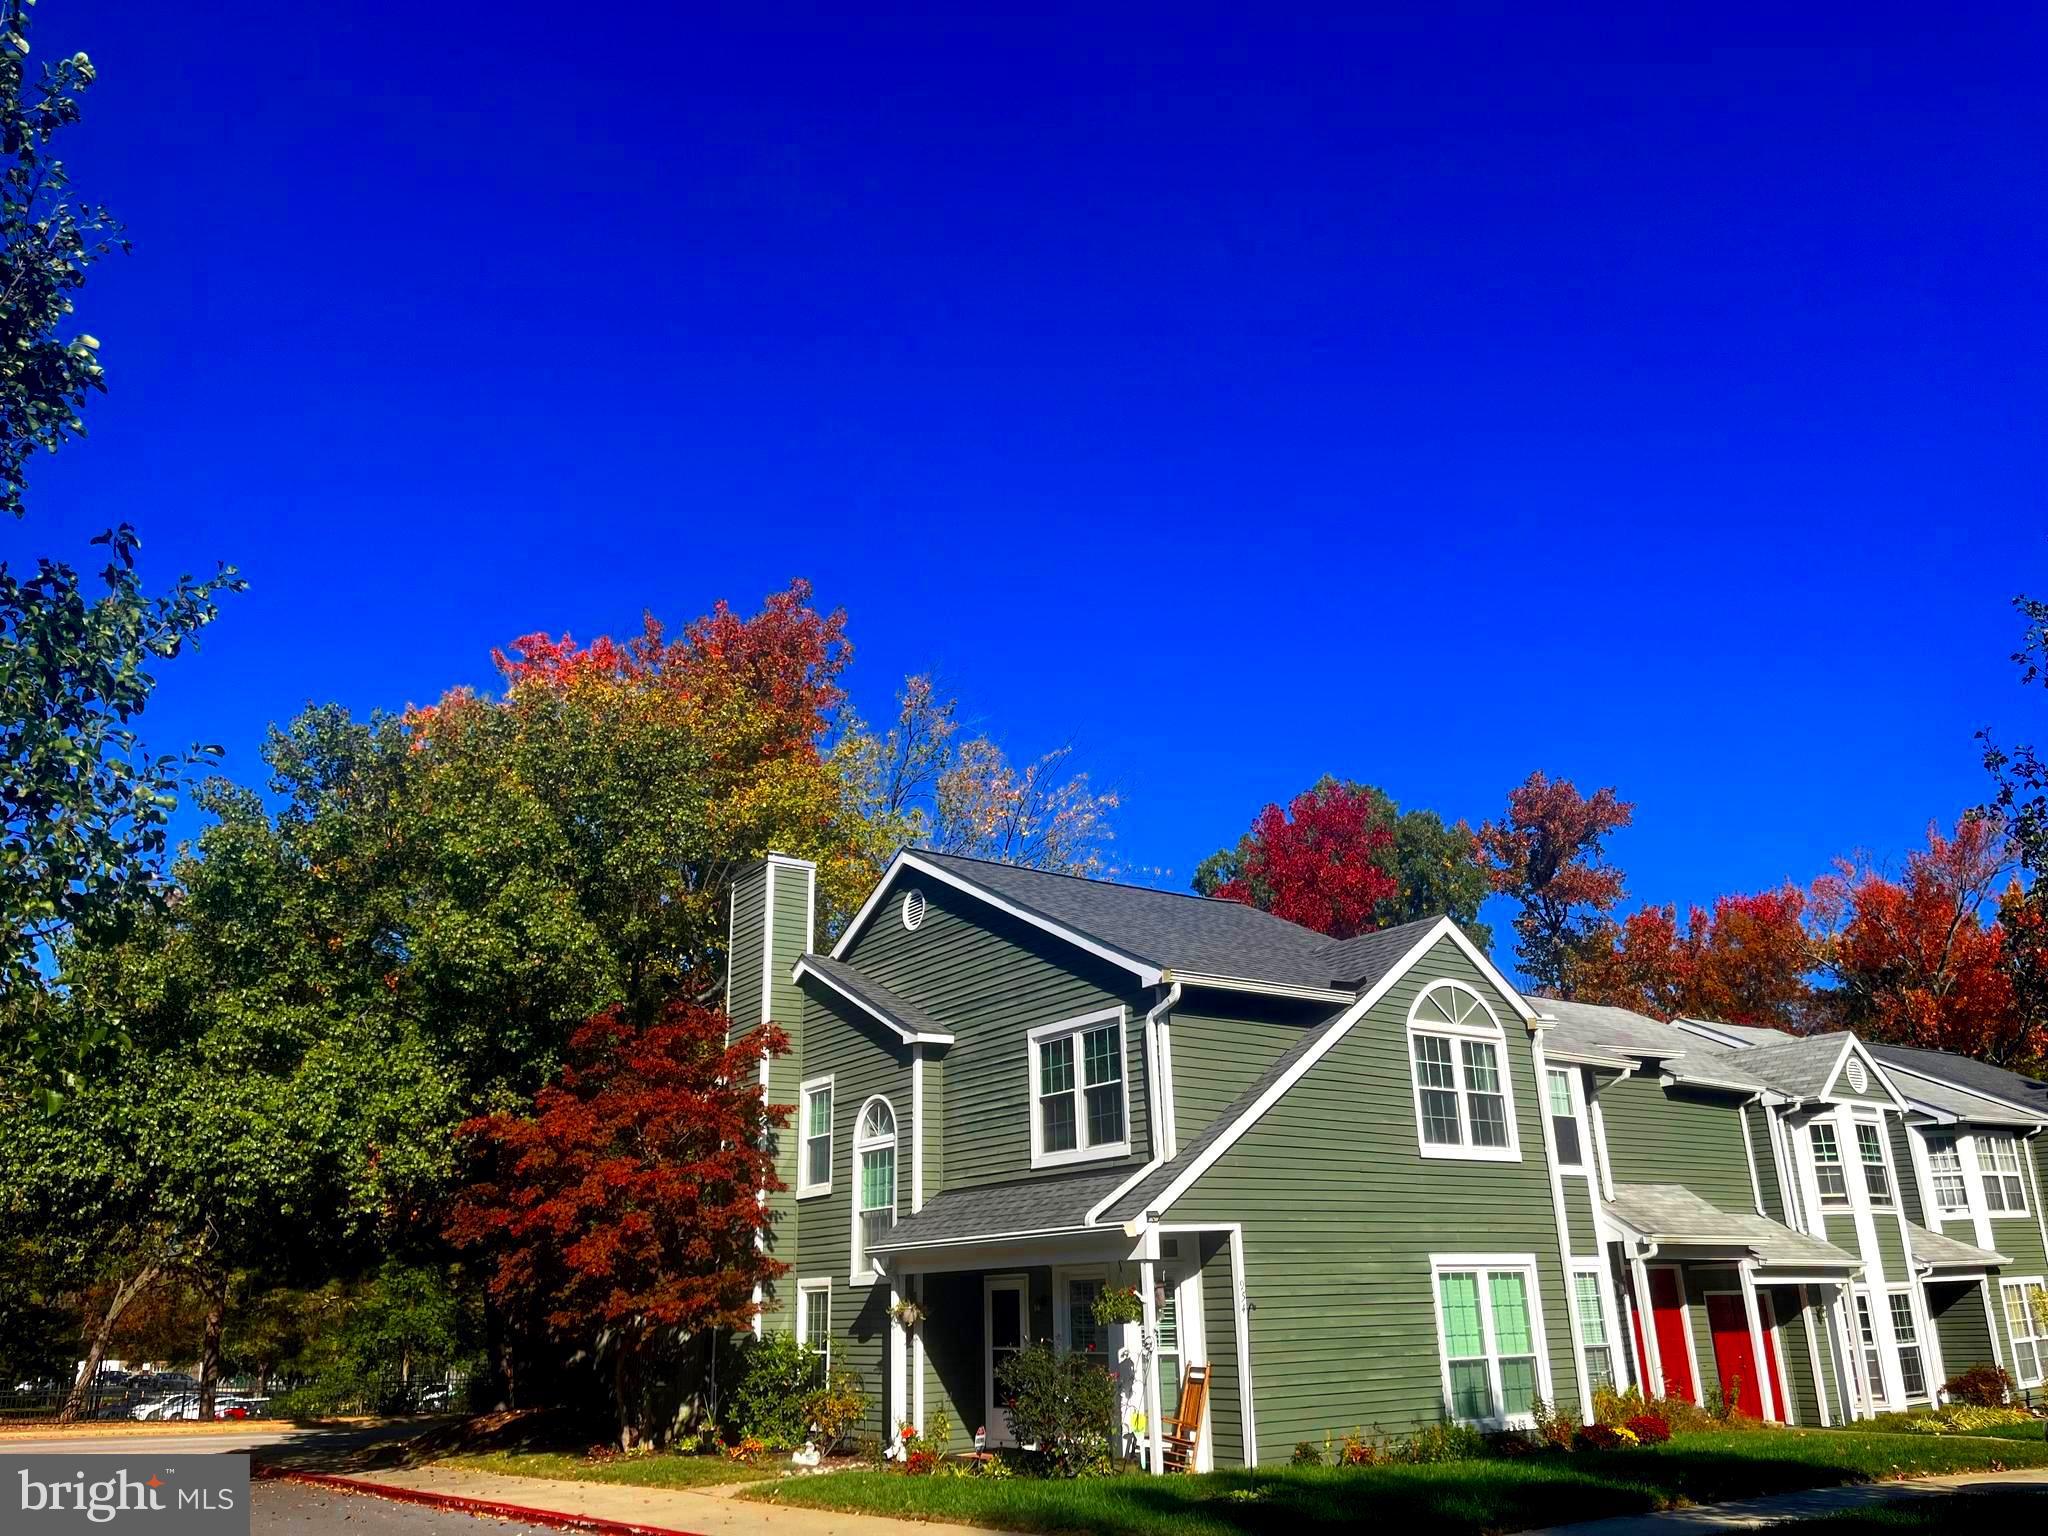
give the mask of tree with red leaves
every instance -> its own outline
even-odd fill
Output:
[[[609,1361],[622,1448],[649,1439],[644,1365],[662,1343],[708,1328],[749,1329],[758,1311],[754,1293],[786,1270],[760,1243],[772,1217],[759,1192],[781,1189],[760,1128],[787,1124],[788,1106],[764,1106],[759,1063],[788,1049],[787,1038],[771,1025],[728,1047],[723,1011],[678,1002],[638,1027],[613,1010],[591,1019],[574,1034],[560,1078],[539,1092],[531,1115],[498,1114],[470,1121],[461,1131],[483,1166],[455,1202],[446,1233],[459,1248],[479,1250],[488,1264],[488,1292],[516,1314],[535,1317],[553,1338]]]
[[[1484,823],[1474,838],[1474,849],[1495,891],[1513,897],[1522,908],[1513,923],[1520,940],[1517,951],[1522,970],[1539,989],[1563,998],[1574,997],[1580,961],[1594,948],[1607,915],[1625,893],[1622,872],[1604,859],[1604,838],[1631,823],[1634,805],[1620,801],[1610,786],[1583,797],[1570,780],[1551,780],[1539,770],[1509,793],[1506,815],[1500,821]]]
[[[1809,976],[1816,963],[1815,948],[1802,921],[1808,904],[1803,890],[1789,882],[1775,891],[1717,897],[1711,911],[1692,905],[1681,929],[1675,905],[1647,907],[1597,931],[1577,962],[1576,999],[1622,1007],[1663,1019],[1686,1016],[1793,1030],[1807,1022],[1814,996]]]
[[[1206,895],[1251,905],[1340,940],[1380,927],[1378,909],[1399,892],[1399,882],[1387,869],[1395,840],[1380,797],[1370,788],[1326,778],[1291,801],[1286,810],[1271,803],[1255,818],[1250,832],[1235,852],[1232,876],[1204,891]]]
[[[1927,846],[1910,854],[1902,877],[1895,879],[1846,859],[1814,884],[1813,903],[1825,963],[1839,984],[1829,1000],[1841,1023],[1875,1040],[1952,1051],[2024,1072],[2042,1069],[2044,1040],[2040,1023],[2017,1008],[2003,930],[1997,916],[2000,889],[2009,883],[2013,859],[2003,823],[1993,817],[1964,818],[1949,837],[1930,825]]]

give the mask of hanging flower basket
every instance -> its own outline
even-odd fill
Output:
[[[1102,1327],[1138,1322],[1142,1316],[1142,1306],[1137,1289],[1130,1287],[1106,1287],[1095,1296],[1092,1309],[1095,1322]]]
[[[897,1302],[890,1310],[890,1315],[901,1326],[907,1330],[914,1329],[927,1319],[929,1313],[918,1300],[906,1298]]]

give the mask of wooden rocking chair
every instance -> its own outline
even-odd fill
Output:
[[[1210,1367],[1206,1364],[1190,1364],[1185,1369],[1181,1384],[1178,1411],[1165,1416],[1161,1427],[1164,1469],[1169,1472],[1190,1472],[1194,1470],[1196,1448],[1204,1413],[1209,1383]]]

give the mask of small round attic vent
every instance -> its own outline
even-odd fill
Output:
[[[1852,1090],[1859,1093],[1866,1091],[1868,1084],[1868,1075],[1861,1060],[1852,1056],[1846,1064],[1844,1074]]]
[[[921,890],[911,889],[904,897],[901,911],[903,924],[906,929],[914,931],[920,926],[924,918],[926,909],[926,900]]]

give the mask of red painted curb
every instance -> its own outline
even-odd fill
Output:
[[[520,1520],[567,1530],[592,1532],[602,1536],[702,1536],[670,1527],[632,1523],[591,1516],[578,1515],[373,1482],[353,1477],[257,1466],[254,1473],[260,1480],[282,1480],[479,1515]]]

